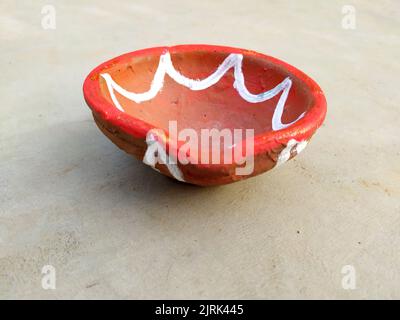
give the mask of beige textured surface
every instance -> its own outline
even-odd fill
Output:
[[[0,6],[1,77],[0,82],[0,298],[400,298],[400,122],[399,109],[400,5],[398,1],[198,1],[25,1],[2,0]],[[220,44],[249,48],[281,58],[310,74],[325,90],[328,101],[328,118],[304,153],[286,165],[256,178],[223,187],[203,189],[172,182],[120,151],[96,128],[82,97],[81,86],[85,75],[98,64],[121,53],[152,46],[194,42]],[[43,30],[41,26],[41,7],[48,3],[56,5],[57,30]],[[46,264],[52,264],[57,270],[57,289],[45,291],[41,286],[41,267]],[[351,3],[356,8],[357,26],[356,30],[343,30],[341,6]],[[341,268],[349,263],[356,268],[357,290],[343,290]]]

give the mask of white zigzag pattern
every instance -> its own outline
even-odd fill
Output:
[[[163,87],[165,74],[167,74],[178,83],[192,90],[198,91],[206,89],[215,84],[221,79],[230,68],[234,67],[234,76],[235,80],[233,85],[236,90],[243,99],[251,103],[259,103],[271,99],[282,92],[273,114],[272,121],[272,129],[274,131],[286,128],[293,124],[303,117],[305,112],[300,115],[295,121],[285,124],[282,123],[281,119],[287,98],[292,85],[292,80],[288,77],[275,87],[259,94],[253,94],[249,92],[246,86],[242,69],[243,54],[230,54],[217,69],[214,73],[202,80],[191,79],[184,76],[174,68],[171,58],[170,53],[166,52],[160,56],[159,64],[155,74],[150,88],[147,92],[137,93],[128,91],[116,83],[108,73],[100,74],[105,80],[112,100],[115,105],[120,111],[125,112],[115,95],[114,90],[123,96],[137,103],[153,99]]]

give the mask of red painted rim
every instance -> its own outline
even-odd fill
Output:
[[[323,122],[326,115],[326,99],[321,89],[315,81],[298,69],[281,60],[256,52],[244,49],[222,46],[198,44],[192,45],[180,45],[168,47],[157,47],[140,50],[124,54],[103,63],[90,72],[83,84],[83,91],[85,100],[91,109],[99,115],[105,120],[120,128],[126,133],[140,139],[145,139],[148,131],[155,127],[141,120],[119,110],[101,95],[99,83],[99,74],[111,65],[121,63],[136,56],[161,54],[167,50],[171,53],[199,50],[206,51],[216,51],[229,53],[239,53],[245,56],[251,55],[258,58],[267,60],[281,67],[287,71],[289,75],[293,75],[302,81],[313,97],[313,103],[306,113],[305,116],[294,124],[284,129],[275,131],[269,131],[256,136],[254,142],[254,155],[267,152],[286,143],[291,139],[296,139],[297,141],[308,140]]]

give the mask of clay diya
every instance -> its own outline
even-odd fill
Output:
[[[257,175],[284,163],[302,151],[325,118],[326,110],[326,100],[319,86],[303,72],[280,60],[252,51],[228,47],[205,45],[182,45],[170,47],[159,47],[136,51],[120,56],[102,64],[93,70],[86,79],[83,86],[84,97],[92,112],[96,123],[103,133],[119,147],[163,174],[184,182],[204,186],[226,184]]]

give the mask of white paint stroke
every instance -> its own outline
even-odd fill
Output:
[[[173,65],[170,54],[171,53],[167,52],[160,56],[158,67],[156,71],[149,90],[147,92],[137,93],[128,91],[116,83],[108,73],[100,74],[105,80],[112,100],[115,105],[120,111],[125,112],[115,95],[114,90],[126,98],[138,103],[153,99],[163,87],[165,75],[167,74],[178,83],[194,91],[202,90],[206,89],[215,84],[222,78],[229,69],[234,68],[234,76],[235,80],[233,86],[242,98],[251,103],[259,103],[271,99],[282,92],[273,114],[272,121],[272,130],[274,131],[286,128],[295,123],[304,116],[305,111],[294,121],[283,125],[281,118],[287,98],[292,85],[292,80],[288,77],[272,89],[258,94],[253,94],[249,92],[245,84],[242,68],[243,54],[230,54],[217,69],[216,71],[206,78],[201,80],[187,78],[176,70]]]
[[[307,145],[308,141],[306,140],[300,141],[300,142],[294,139],[290,139],[292,140],[289,140],[286,146],[281,152],[278,157],[278,158],[276,166],[279,166],[283,164],[289,160],[292,152],[294,150],[296,150],[296,154],[298,154],[302,151],[304,150]]]
[[[304,140],[300,142],[296,145],[296,153],[298,154],[303,151],[306,147],[308,143],[308,141],[306,140]]]
[[[157,171],[160,171],[155,167],[157,163],[166,165],[167,169],[174,178],[180,181],[185,182],[183,175],[176,162],[177,161],[172,161],[171,157],[167,154],[164,145],[158,141],[157,136],[157,131],[150,130],[147,134],[146,138],[146,142],[148,147],[143,158],[143,162],[151,167]]]

